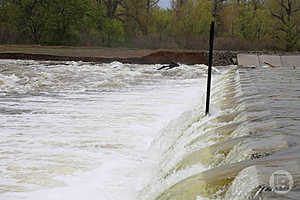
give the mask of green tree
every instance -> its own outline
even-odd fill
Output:
[[[181,9],[181,14],[180,18],[176,17],[177,23],[174,23],[174,27],[179,35],[182,35],[188,37],[195,35],[201,36],[206,35],[208,34],[209,30],[209,25],[212,19],[212,11],[211,13],[212,6],[211,1],[205,0],[187,0]]]
[[[296,45],[300,38],[300,0],[269,0],[267,1],[268,5],[268,8],[272,17],[273,17],[273,25],[275,28],[276,33],[274,35],[277,40],[284,45],[286,50],[289,51],[295,49]]]
[[[106,11],[106,17],[111,18],[111,19],[116,18],[118,8],[123,2],[123,0],[100,0],[101,3],[105,5]]]
[[[84,26],[85,19],[89,6],[89,1],[85,0],[52,0],[48,8],[48,19],[46,23],[47,33],[45,37],[44,42],[51,44],[75,44],[78,40],[76,33],[81,30],[82,26]]]
[[[89,5],[89,0],[7,0],[6,9],[6,14],[7,20],[11,25],[11,29],[15,28],[19,33],[23,35],[23,43],[27,41],[34,44],[75,44],[77,40],[77,33],[83,25],[85,16]]]
[[[265,39],[270,36],[270,35],[272,31],[272,27],[269,25],[272,23],[269,15],[268,10],[265,9],[263,4],[261,3],[257,3],[257,1],[252,1],[250,2],[240,3],[237,9],[237,15],[234,21],[236,31],[235,34],[236,35],[245,39],[250,40],[261,40]]]
[[[11,21],[9,16],[9,12],[10,13],[8,9],[9,9],[8,2],[3,0],[0,4],[0,43],[5,43],[9,42],[8,33],[9,31],[10,33],[14,26],[11,25]]]
[[[124,42],[124,31],[123,24],[119,19],[118,12],[119,6],[118,9],[112,12],[108,12],[112,14],[108,14],[107,7],[108,1],[98,0],[93,0],[86,19],[85,25],[87,26],[89,32],[92,33],[92,38],[93,36],[97,44],[108,46],[112,46],[120,44]],[[85,31],[87,30],[82,30]]]
[[[171,11],[170,13],[168,10],[162,9],[155,9],[155,11],[153,13],[153,21],[155,25],[154,26],[154,32],[159,34],[159,39],[161,42],[163,34],[164,35],[167,35],[171,25],[172,19]]]
[[[13,0],[9,2],[9,4],[8,8],[10,11],[9,15],[11,19],[10,20],[15,26],[18,30],[19,32],[24,34],[24,36],[30,38],[31,42],[35,43],[36,44],[40,44],[43,35],[46,30],[45,29],[47,23],[48,17],[48,2],[45,0]]]
[[[124,31],[123,26],[121,22],[115,19],[106,18],[104,21],[101,33],[103,38],[104,44],[104,45],[108,46],[112,46],[115,44],[119,44],[124,42]]]

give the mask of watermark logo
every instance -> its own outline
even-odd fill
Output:
[[[292,188],[294,184],[293,178],[291,174],[287,171],[283,170],[277,170],[279,171],[275,171],[271,176],[269,182],[270,180],[270,185],[275,193],[280,194],[286,194],[291,191]]]

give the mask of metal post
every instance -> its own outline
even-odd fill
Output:
[[[212,22],[211,21],[210,32],[209,49],[209,63],[208,70],[207,87],[206,105],[206,108],[205,115],[208,115],[209,113],[210,99],[211,81],[212,64],[213,60],[213,54],[214,36],[214,32],[215,20],[217,5],[217,0],[215,0],[214,3],[214,7],[213,16],[214,18]]]
[[[209,58],[208,73],[207,84],[207,88],[206,105],[206,109],[205,113],[206,115],[209,114],[210,98],[211,82],[211,75],[212,67],[213,51],[214,35],[214,21],[211,22],[210,31],[210,40],[209,45],[210,43],[209,52]]]

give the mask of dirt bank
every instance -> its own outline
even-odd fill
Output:
[[[67,47],[55,47],[25,46],[0,46],[0,59],[16,59],[39,60],[69,61],[83,61],[88,62],[109,63],[115,61],[126,63],[139,64],[167,64],[173,61],[186,64],[208,64],[208,53],[204,51],[172,50],[137,50],[115,49],[84,48],[82,47],[73,48]],[[230,52],[223,52],[219,51],[214,53],[214,65],[226,65],[233,64],[232,62],[236,57],[236,53]]]

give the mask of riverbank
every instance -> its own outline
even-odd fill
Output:
[[[95,47],[78,47],[56,46],[44,46],[22,45],[2,45],[0,48],[0,59],[12,59],[35,60],[43,60],[66,61],[83,61],[88,62],[109,63],[114,61],[118,61],[123,63],[142,64],[167,64],[173,61],[186,64],[208,64],[208,51],[175,50],[162,49],[160,50],[138,49],[118,49]],[[234,64],[238,52],[224,51],[215,51],[214,60],[214,65],[227,65]]]

